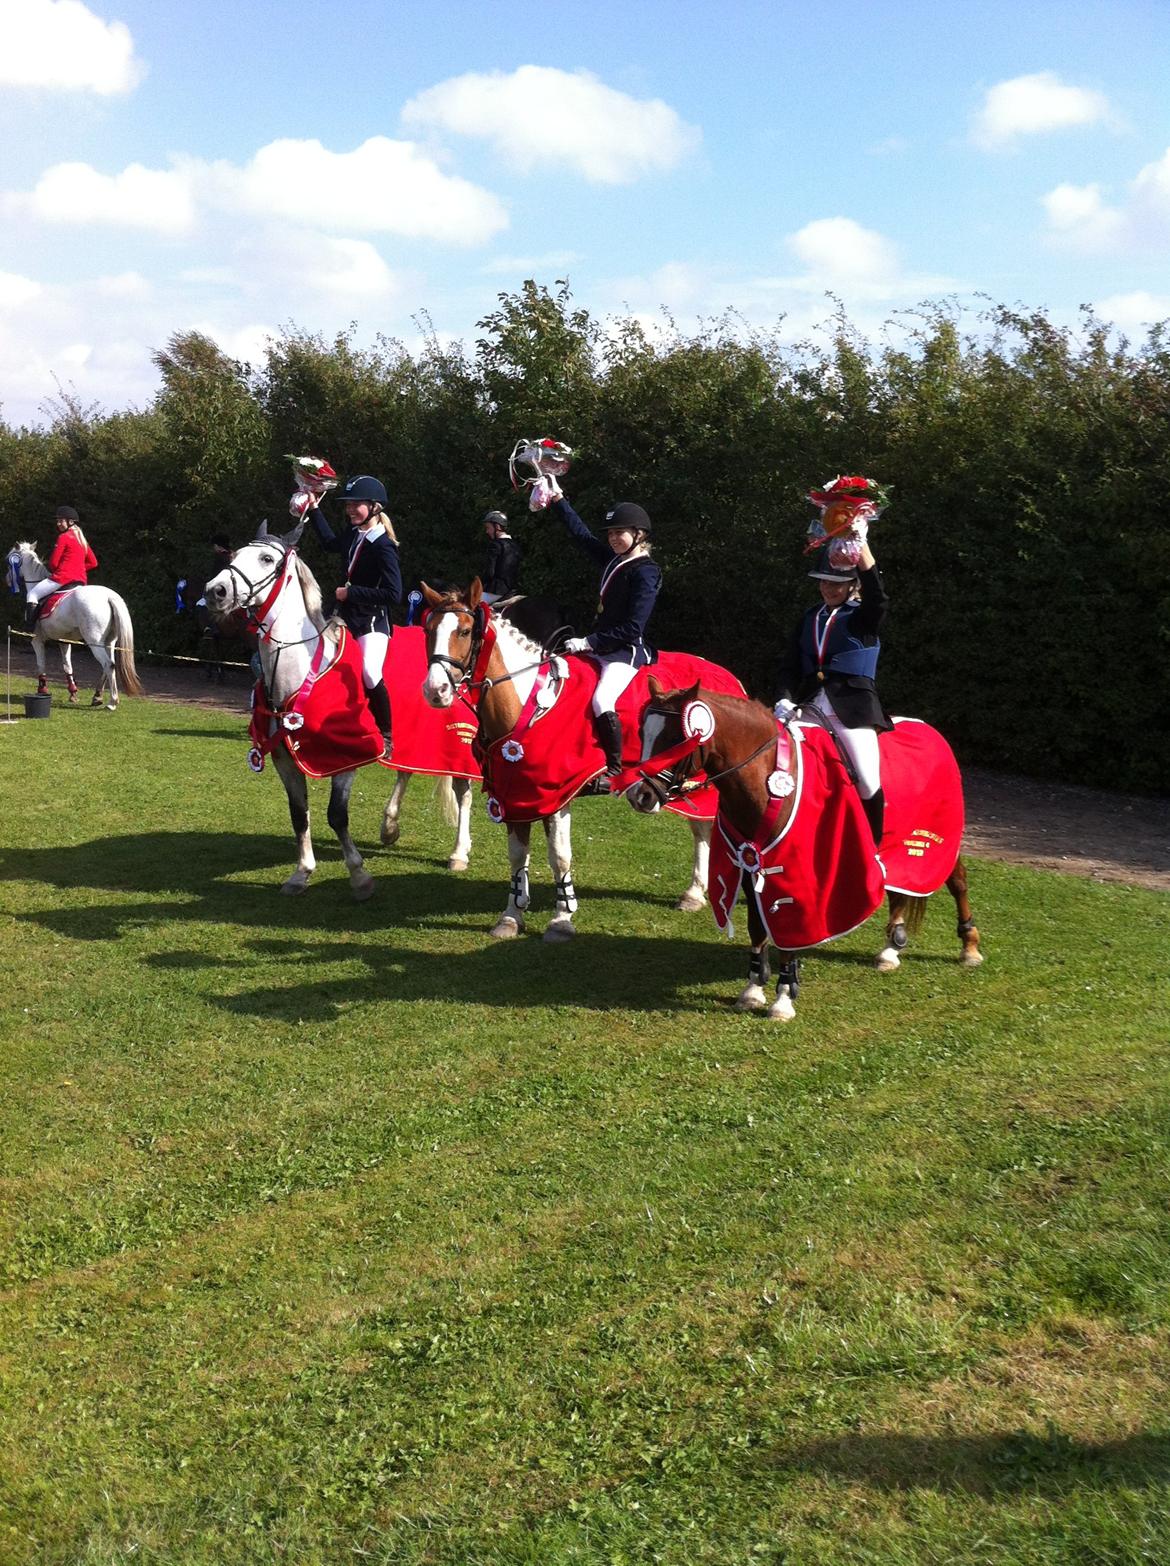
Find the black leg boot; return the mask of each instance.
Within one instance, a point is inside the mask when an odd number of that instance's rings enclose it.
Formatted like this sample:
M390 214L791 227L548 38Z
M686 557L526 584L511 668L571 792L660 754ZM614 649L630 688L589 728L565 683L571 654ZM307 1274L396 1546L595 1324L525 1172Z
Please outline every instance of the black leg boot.
M392 740L391 733L392 727L389 697L384 682L380 682L366 693L368 705L384 741L386 754L390 753Z
M880 789L870 797L861 801L873 835L875 847L880 849L883 834L884 822L884 792Z
M26 602L25 609L25 619L24 621L25 629L31 632L34 630L40 611L40 606L38 602Z
M623 768L621 723L616 713L612 711L594 715L595 732L605 754L608 775L613 776L619 773Z

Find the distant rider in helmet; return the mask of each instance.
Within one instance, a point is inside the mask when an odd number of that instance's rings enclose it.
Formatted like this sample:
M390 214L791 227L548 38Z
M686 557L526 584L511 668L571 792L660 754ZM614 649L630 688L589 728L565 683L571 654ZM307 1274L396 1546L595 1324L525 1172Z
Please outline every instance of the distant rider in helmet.
M319 541L327 551L344 555L346 562L346 581L335 591L336 611L361 646L364 684L368 703L389 755L392 736L390 701L382 675L390 637L389 610L403 601L398 541L386 510L387 493L381 482L368 474L351 477L340 493L346 512L346 526L336 535L315 505L308 513Z
M509 533L507 517L501 511L493 510L483 515L482 524L489 541L484 570L481 577L484 600L490 603L513 595L516 591L522 552L520 546Z

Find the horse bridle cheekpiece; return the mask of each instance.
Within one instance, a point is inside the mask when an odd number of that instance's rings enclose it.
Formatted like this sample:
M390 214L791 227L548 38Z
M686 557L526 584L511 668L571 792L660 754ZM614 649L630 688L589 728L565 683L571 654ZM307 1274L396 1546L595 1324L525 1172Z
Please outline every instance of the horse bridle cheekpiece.
M470 686L484 639L489 618L489 609L482 602L474 608L459 601L446 601L432 607L424 617L423 624L425 628L433 616L449 613L467 615L472 621L469 653L465 660L458 660L447 654L436 651L429 656L428 667L437 663L447 674L457 694L464 685ZM453 678L451 671L455 671L459 678Z

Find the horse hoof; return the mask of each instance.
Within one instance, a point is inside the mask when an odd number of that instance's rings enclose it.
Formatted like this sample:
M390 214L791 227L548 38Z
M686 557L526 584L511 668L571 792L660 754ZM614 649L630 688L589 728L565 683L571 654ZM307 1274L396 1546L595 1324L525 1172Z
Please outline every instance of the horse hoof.
M701 910L705 905L706 899L703 894L689 891L679 899L675 906L677 912L695 912Z
M766 1009L768 1005L767 997L761 989L747 989L738 996L734 1004L734 1009L740 1012L755 1012Z
M385 847L394 846L400 839L400 824L396 821L388 823L384 822L381 829L381 842Z
M451 856L448 861L448 870L455 873L462 873L467 871L468 867L468 859L461 857Z
M507 940L516 938L524 928L522 923L509 916L505 916L499 920L490 932L490 938L497 940Z
M116 711L118 707L118 702L110 702L106 704L107 710L112 711Z
M77 704L77 692L71 692L68 697L68 704L72 706Z
M367 875L350 883L352 895L355 901L366 901L373 895L375 888L375 881L372 876Z
M100 695L96 693L91 700L90 706L93 708L98 708L103 706L104 704Z
M881 973L888 973L897 970L900 966L900 959L897 952L890 947L880 952L875 960L876 970Z
M299 880L294 877L281 885L280 889L281 895L292 896L303 894L307 889L308 884L307 880Z
M783 1022L787 1022L795 1019L795 1009L790 998L786 995L777 999L767 1013L769 1020Z
M568 920L554 920L547 928L543 937L543 942L555 944L567 942L575 937L577 933L575 926Z
M961 959L961 965L965 967L975 967L981 965L984 960L983 954L979 952L965 952Z

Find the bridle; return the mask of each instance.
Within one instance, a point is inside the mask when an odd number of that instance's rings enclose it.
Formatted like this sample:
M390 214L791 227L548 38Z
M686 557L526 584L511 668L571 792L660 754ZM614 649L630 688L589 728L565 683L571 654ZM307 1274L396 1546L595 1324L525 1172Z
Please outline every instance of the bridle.
M542 650L542 658L494 678L483 677L476 680L475 675L492 617L492 610L482 602L474 608L458 600L446 600L429 609L423 620L424 630L432 617L448 613L469 618L472 622L470 645L467 657L462 660L451 657L449 653L432 652L428 658L428 670L433 664L440 667L452 685L455 695L466 701L473 692L485 693L496 686L508 683L520 675L543 666L551 655Z
M654 754L643 759L638 768L640 780L646 784L662 806L681 798L687 793L714 783L741 770L776 743L775 736L770 735L747 756L716 773L706 772L707 741L698 736L691 740L684 739L680 746L671 747L663 754L673 758L650 772L644 769L656 759ZM681 711L672 707L652 703L643 710L643 722L650 716L681 719Z

